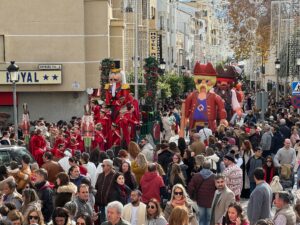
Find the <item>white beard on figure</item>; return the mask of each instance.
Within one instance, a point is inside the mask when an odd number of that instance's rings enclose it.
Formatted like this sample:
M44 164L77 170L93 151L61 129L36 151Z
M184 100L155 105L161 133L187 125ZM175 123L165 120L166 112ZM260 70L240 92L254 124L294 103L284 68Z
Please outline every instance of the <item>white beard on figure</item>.
M115 97L116 93L116 82L113 82L112 85L112 96Z

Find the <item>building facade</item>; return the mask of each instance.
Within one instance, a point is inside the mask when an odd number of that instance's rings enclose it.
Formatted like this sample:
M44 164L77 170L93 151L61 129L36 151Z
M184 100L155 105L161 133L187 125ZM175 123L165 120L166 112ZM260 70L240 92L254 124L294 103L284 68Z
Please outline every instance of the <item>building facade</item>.
M2 78L10 61L15 61L20 68L20 77L17 83L18 117L22 115L22 104L26 102L29 106L30 114L32 120L43 117L48 121L55 122L61 119L69 120L71 116L83 116L83 105L87 103L88 97L86 93L86 88L99 88L100 82L99 62L104 58L111 57L124 61L123 40L124 26L123 22L113 17L112 4L111 0L66 0L62 1L58 0L47 1L43 0L26 1L26 4L16 0L5 1L1 0L0 17L0 68L2 75L0 81L0 100L3 96L10 97L12 90L11 81ZM12 114L12 102L1 103L0 111Z

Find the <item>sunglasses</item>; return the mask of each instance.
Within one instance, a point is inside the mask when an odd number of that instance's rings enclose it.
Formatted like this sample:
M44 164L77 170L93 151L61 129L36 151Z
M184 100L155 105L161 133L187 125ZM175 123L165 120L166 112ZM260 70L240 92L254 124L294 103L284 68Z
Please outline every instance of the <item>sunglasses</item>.
M118 81L118 79L110 79L110 81Z
M183 195L183 192L174 192L174 195Z
M149 205L147 206L148 210L149 208L153 209L157 208L153 205Z
M33 220L38 220L40 218L37 216L28 216L29 220L35 219Z
M101 167L105 167L107 165L103 164L102 163Z

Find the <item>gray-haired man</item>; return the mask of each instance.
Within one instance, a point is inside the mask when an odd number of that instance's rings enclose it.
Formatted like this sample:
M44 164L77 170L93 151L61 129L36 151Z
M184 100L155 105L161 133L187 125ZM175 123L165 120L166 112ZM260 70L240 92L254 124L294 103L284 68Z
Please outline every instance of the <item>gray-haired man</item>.
M130 225L130 223L125 220L124 220L121 218L123 210L123 204L117 201L112 201L114 202L110 202L107 206L107 221L101 224L102 225Z

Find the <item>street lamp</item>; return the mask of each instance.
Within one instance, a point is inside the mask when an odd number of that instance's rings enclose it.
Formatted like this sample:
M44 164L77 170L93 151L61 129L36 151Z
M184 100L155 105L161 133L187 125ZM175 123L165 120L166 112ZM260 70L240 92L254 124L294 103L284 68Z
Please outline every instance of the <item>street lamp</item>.
M13 97L14 115L14 127L16 140L18 140L18 130L17 113L17 106L16 89L16 83L18 80L18 74L19 68L15 63L15 61L11 61L11 63L7 68L7 70L10 76L10 80L13 84Z
M280 64L280 60L277 58L275 62L275 67L277 74L276 78L277 82L276 87L276 102L280 101L279 100L279 76Z
M166 65L166 63L163 58L160 62L160 66L159 66L161 70L165 71Z

